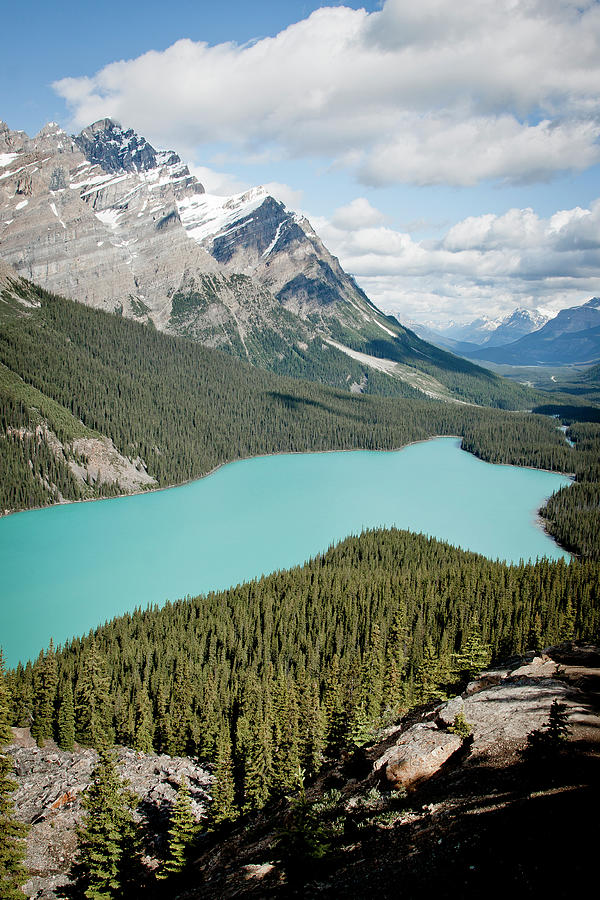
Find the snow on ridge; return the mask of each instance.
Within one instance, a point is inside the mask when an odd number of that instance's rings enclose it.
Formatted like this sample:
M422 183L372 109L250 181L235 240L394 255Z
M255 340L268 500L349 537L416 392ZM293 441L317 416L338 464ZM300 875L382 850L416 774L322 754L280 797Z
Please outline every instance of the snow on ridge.
M239 219L245 218L261 206L269 194L264 187L256 187L244 192L228 197L220 196L206 193L189 196L177 202L178 210L182 222L189 236L199 244L208 238L229 230Z
M19 156L19 153L16 152L12 153L0 153L0 167L4 167L8 166L11 162Z
M262 254L262 258L268 256L274 248L279 238L281 230L285 220L284 220L278 224L275 235L269 246L265 250Z

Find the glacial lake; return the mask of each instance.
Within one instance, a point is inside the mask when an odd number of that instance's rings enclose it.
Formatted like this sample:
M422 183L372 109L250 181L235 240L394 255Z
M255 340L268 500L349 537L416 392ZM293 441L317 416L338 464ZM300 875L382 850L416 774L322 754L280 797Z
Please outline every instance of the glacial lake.
M391 452L359 451L270 456L230 463L207 477L183 486L129 497L65 505L15 514L0 520L0 642L9 666L36 656L52 637L56 645L128 610L228 587L255 577L301 563L345 537L367 528L393 525L434 536L486 556L515 562L536 557L569 558L542 530L535 515L546 498L571 480L563 476L537 470L488 464L461 450L458 438L438 438Z

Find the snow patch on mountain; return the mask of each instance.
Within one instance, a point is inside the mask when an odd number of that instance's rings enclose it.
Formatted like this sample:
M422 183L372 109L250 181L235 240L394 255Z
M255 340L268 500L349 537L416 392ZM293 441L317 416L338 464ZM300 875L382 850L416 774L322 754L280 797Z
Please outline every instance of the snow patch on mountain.
M261 206L265 199L269 196L267 191L261 187L257 187L245 192L228 197L204 193L200 195L185 197L177 202L178 211L183 225L190 237L198 243L202 243L208 238L227 231L241 219L245 218Z

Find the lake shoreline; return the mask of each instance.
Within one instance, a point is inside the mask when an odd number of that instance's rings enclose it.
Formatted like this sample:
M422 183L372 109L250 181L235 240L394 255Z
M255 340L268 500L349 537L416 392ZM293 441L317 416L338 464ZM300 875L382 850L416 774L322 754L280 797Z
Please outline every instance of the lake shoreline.
M447 438L461 441L460 450L487 464L542 472L567 477L574 483L575 473L560 472L529 466L521 466L510 463L492 463L473 452L462 447L463 435L438 434L411 441L398 447L387 449L369 449L361 447L340 449L287 451L259 454L254 456L240 457L220 463L207 472L194 478L164 486L150 487L140 490L116 494L110 497L89 497L76 500L63 500L47 505L18 510L4 511L0 512L0 520L22 513L78 504L114 500L156 493L190 485L205 479L231 464L257 459L266 459L279 456L299 456L311 454L350 453L362 452L385 453L395 453L416 445L439 439ZM572 558L579 559L579 555L556 539L554 535L548 530L547 521L540 513L542 507L536 511L534 518L535 525L558 547L568 553Z
M260 454L252 456L240 457L220 463L204 474L182 481L163 486L149 487L145 489L119 493L109 497L87 497L76 500L62 500L42 506L34 506L16 510L0 511L0 520L22 513L78 504L113 500L155 493L189 485L207 478L214 474L223 468L234 463L247 461L255 459L265 459L280 456L295 456L313 454L349 453L362 452L385 453L395 453L410 447L433 440L448 438L462 441L465 436L454 434L435 434L389 449L376 449L360 447L337 449L284 451ZM555 470L549 470L527 465L517 465L513 463L492 463L469 450L465 450L461 445L460 449L479 460L490 465L511 467L519 469L527 469L567 477L574 481L575 473L560 472Z

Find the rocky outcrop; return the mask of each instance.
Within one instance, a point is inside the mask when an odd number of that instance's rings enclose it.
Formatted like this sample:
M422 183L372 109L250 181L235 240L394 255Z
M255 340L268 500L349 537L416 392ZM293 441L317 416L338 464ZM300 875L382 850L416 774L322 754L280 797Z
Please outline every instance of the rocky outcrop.
M517 748L524 746L530 732L541 727L548 719L553 700L566 701L570 692L565 682L557 679L558 665L547 655L530 655L505 666L480 673L477 678L469 683L464 692L441 705L432 713L428 721L418 723L406 730L402 730L391 747L374 761L373 770L395 788L411 788L429 778L439 770L462 745L462 738L450 731L461 714L472 732L469 739L471 758L486 754L499 745Z
M17 742L6 749L14 761L14 779L18 786L13 796L17 819L30 825L26 863L31 877L24 888L27 896L50 898L58 896L58 888L68 882L67 874L76 848L76 827L82 816L81 797L91 782L91 774L97 759L97 753L89 748L72 752L60 751L53 743L39 749L29 737L27 729L14 729ZM119 772L141 801L136 814L151 836L147 863L152 866L163 845L171 811L180 782L184 777L189 785L193 811L199 823L205 817L213 778L209 773L190 759L142 753L120 747L117 752Z
M433 723L419 723L407 730L392 748L377 760L374 766L374 771L381 771L389 785L398 789L406 789L414 787L437 772L442 766L462 745L462 739L457 735L442 731Z
M132 460L119 453L110 438L105 437L75 438L69 452L69 466L82 485L100 485L104 483L116 483L121 491L135 491L157 485L156 479L147 473L144 461L140 459ZM74 453L75 459L70 455Z

